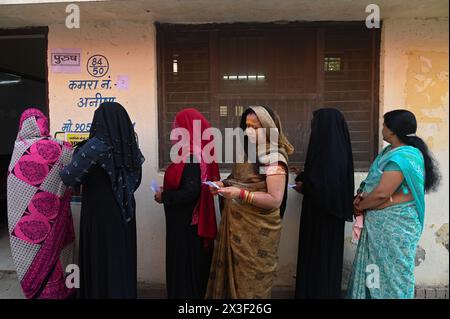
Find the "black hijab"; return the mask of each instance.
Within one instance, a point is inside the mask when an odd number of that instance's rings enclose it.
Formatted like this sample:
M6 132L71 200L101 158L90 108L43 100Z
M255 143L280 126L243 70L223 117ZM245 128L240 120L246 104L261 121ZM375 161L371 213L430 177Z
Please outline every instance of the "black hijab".
M134 128L128 114L123 106L115 102L106 102L101 104L95 112L90 132L90 138L95 137L99 139L111 147L111 156L102 157L99 164L109 173L115 198L121 209L124 220L128 222L134 217L135 209L134 192L139 187L141 180L141 168L144 158L140 152Z
M348 221L352 220L353 211L354 177L353 157L349 132L347 124L342 114L338 110L331 108L323 108L314 112L311 127L311 132L305 164L303 177L305 196L309 196L320 209L322 211Z
M95 112L90 131L90 138L95 136L113 148L113 152L114 166L117 168L125 168L131 170L137 169L141 167L140 153L134 128L127 112L121 104L114 102L106 102L101 104Z

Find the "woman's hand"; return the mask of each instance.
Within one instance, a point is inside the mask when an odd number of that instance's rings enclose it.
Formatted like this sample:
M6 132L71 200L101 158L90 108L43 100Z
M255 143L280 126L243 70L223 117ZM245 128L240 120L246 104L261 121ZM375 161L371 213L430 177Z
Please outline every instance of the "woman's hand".
M303 191L302 186L303 188L303 182L302 180L304 172L303 169L301 169L297 167L291 167L290 170L291 173L295 173L296 175L295 183L296 185L293 189L299 193L302 193Z
M222 187L221 189L217 190L217 193L223 196L224 198L229 199L235 199L239 198L241 189L238 188L233 186L229 186L231 187Z
M212 195L217 195L218 193L218 189L214 187L210 186L209 185L209 189ZM214 183L218 186L222 188L224 187L224 186L223 182L219 181L215 181L212 183Z
M297 181L295 184L297 185L294 187L294 191L295 189L298 193L302 193L302 187L303 183L301 181Z
M357 216L364 214L364 212L359 206L363 198L362 194L358 194L355 198L353 203L354 209L354 215Z
M371 192L367 194L363 192L363 199L354 207L361 211L376 209L380 205L390 201L390 199L395 192L400 186L404 178L401 171L384 171L380 181L378 185Z
M357 194L355 197L353 204L355 206L359 205L359 204L362 199L362 198L361 194Z
M154 199L157 203L162 204L162 195L163 189L164 188L160 187L160 191L155 193L154 198Z

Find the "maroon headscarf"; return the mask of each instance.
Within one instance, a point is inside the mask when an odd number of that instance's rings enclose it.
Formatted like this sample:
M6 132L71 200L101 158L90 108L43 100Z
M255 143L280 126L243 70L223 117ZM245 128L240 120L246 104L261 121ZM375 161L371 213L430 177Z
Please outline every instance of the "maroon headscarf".
M189 133L189 146L189 150L179 163L172 163L168 168L165 173L163 186L164 190L175 190L179 188L180 183L186 160L193 155L200 165L201 175L201 193L196 206L195 206L192 218L192 224L197 224L198 228L198 236L203 238L205 248L211 246L217 234L217 227L215 215L214 199L209 190L209 186L202 183L208 180L215 181L220 179L220 175L217 161L208 164L202 156L202 152L205 146L213 140L201 140L204 131L212 126L199 111L193 108L181 110L176 116L174 123L174 128L181 128L186 129ZM196 120L200 122L200 141L194 141L194 125Z

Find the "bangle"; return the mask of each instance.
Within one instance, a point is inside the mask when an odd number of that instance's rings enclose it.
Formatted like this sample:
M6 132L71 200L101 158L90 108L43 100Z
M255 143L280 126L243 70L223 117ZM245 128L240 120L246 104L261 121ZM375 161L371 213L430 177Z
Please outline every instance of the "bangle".
M245 190L244 201L248 203L248 201L250 193L248 190Z
M245 192L245 190L243 189L240 190L239 198L242 200L244 200Z
M254 192L250 192L250 197L248 202L251 204L253 203L253 201L255 193Z
M249 203L249 199L251 194L252 193L247 190L241 189L239 197L243 202L245 202Z
M254 193L244 189L241 189L240 192L239 197L242 201L247 203L252 204L254 197L255 194Z

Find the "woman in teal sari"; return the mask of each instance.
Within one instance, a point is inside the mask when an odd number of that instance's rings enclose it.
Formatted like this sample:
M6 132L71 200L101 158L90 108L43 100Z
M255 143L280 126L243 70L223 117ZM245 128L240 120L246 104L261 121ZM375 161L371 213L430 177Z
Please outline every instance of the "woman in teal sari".
M357 299L373 299L414 298L414 289L415 283L414 272L416 248L423 229L424 221L425 203L424 198L425 192L436 189L439 182L439 176L436 165L426 145L421 138L416 136L417 124L414 114L405 110L395 110L385 114L382 134L384 140L390 144L382 150L373 163L366 179L362 182L354 203L355 215L363 215L363 229L360 237L347 292L347 297Z

